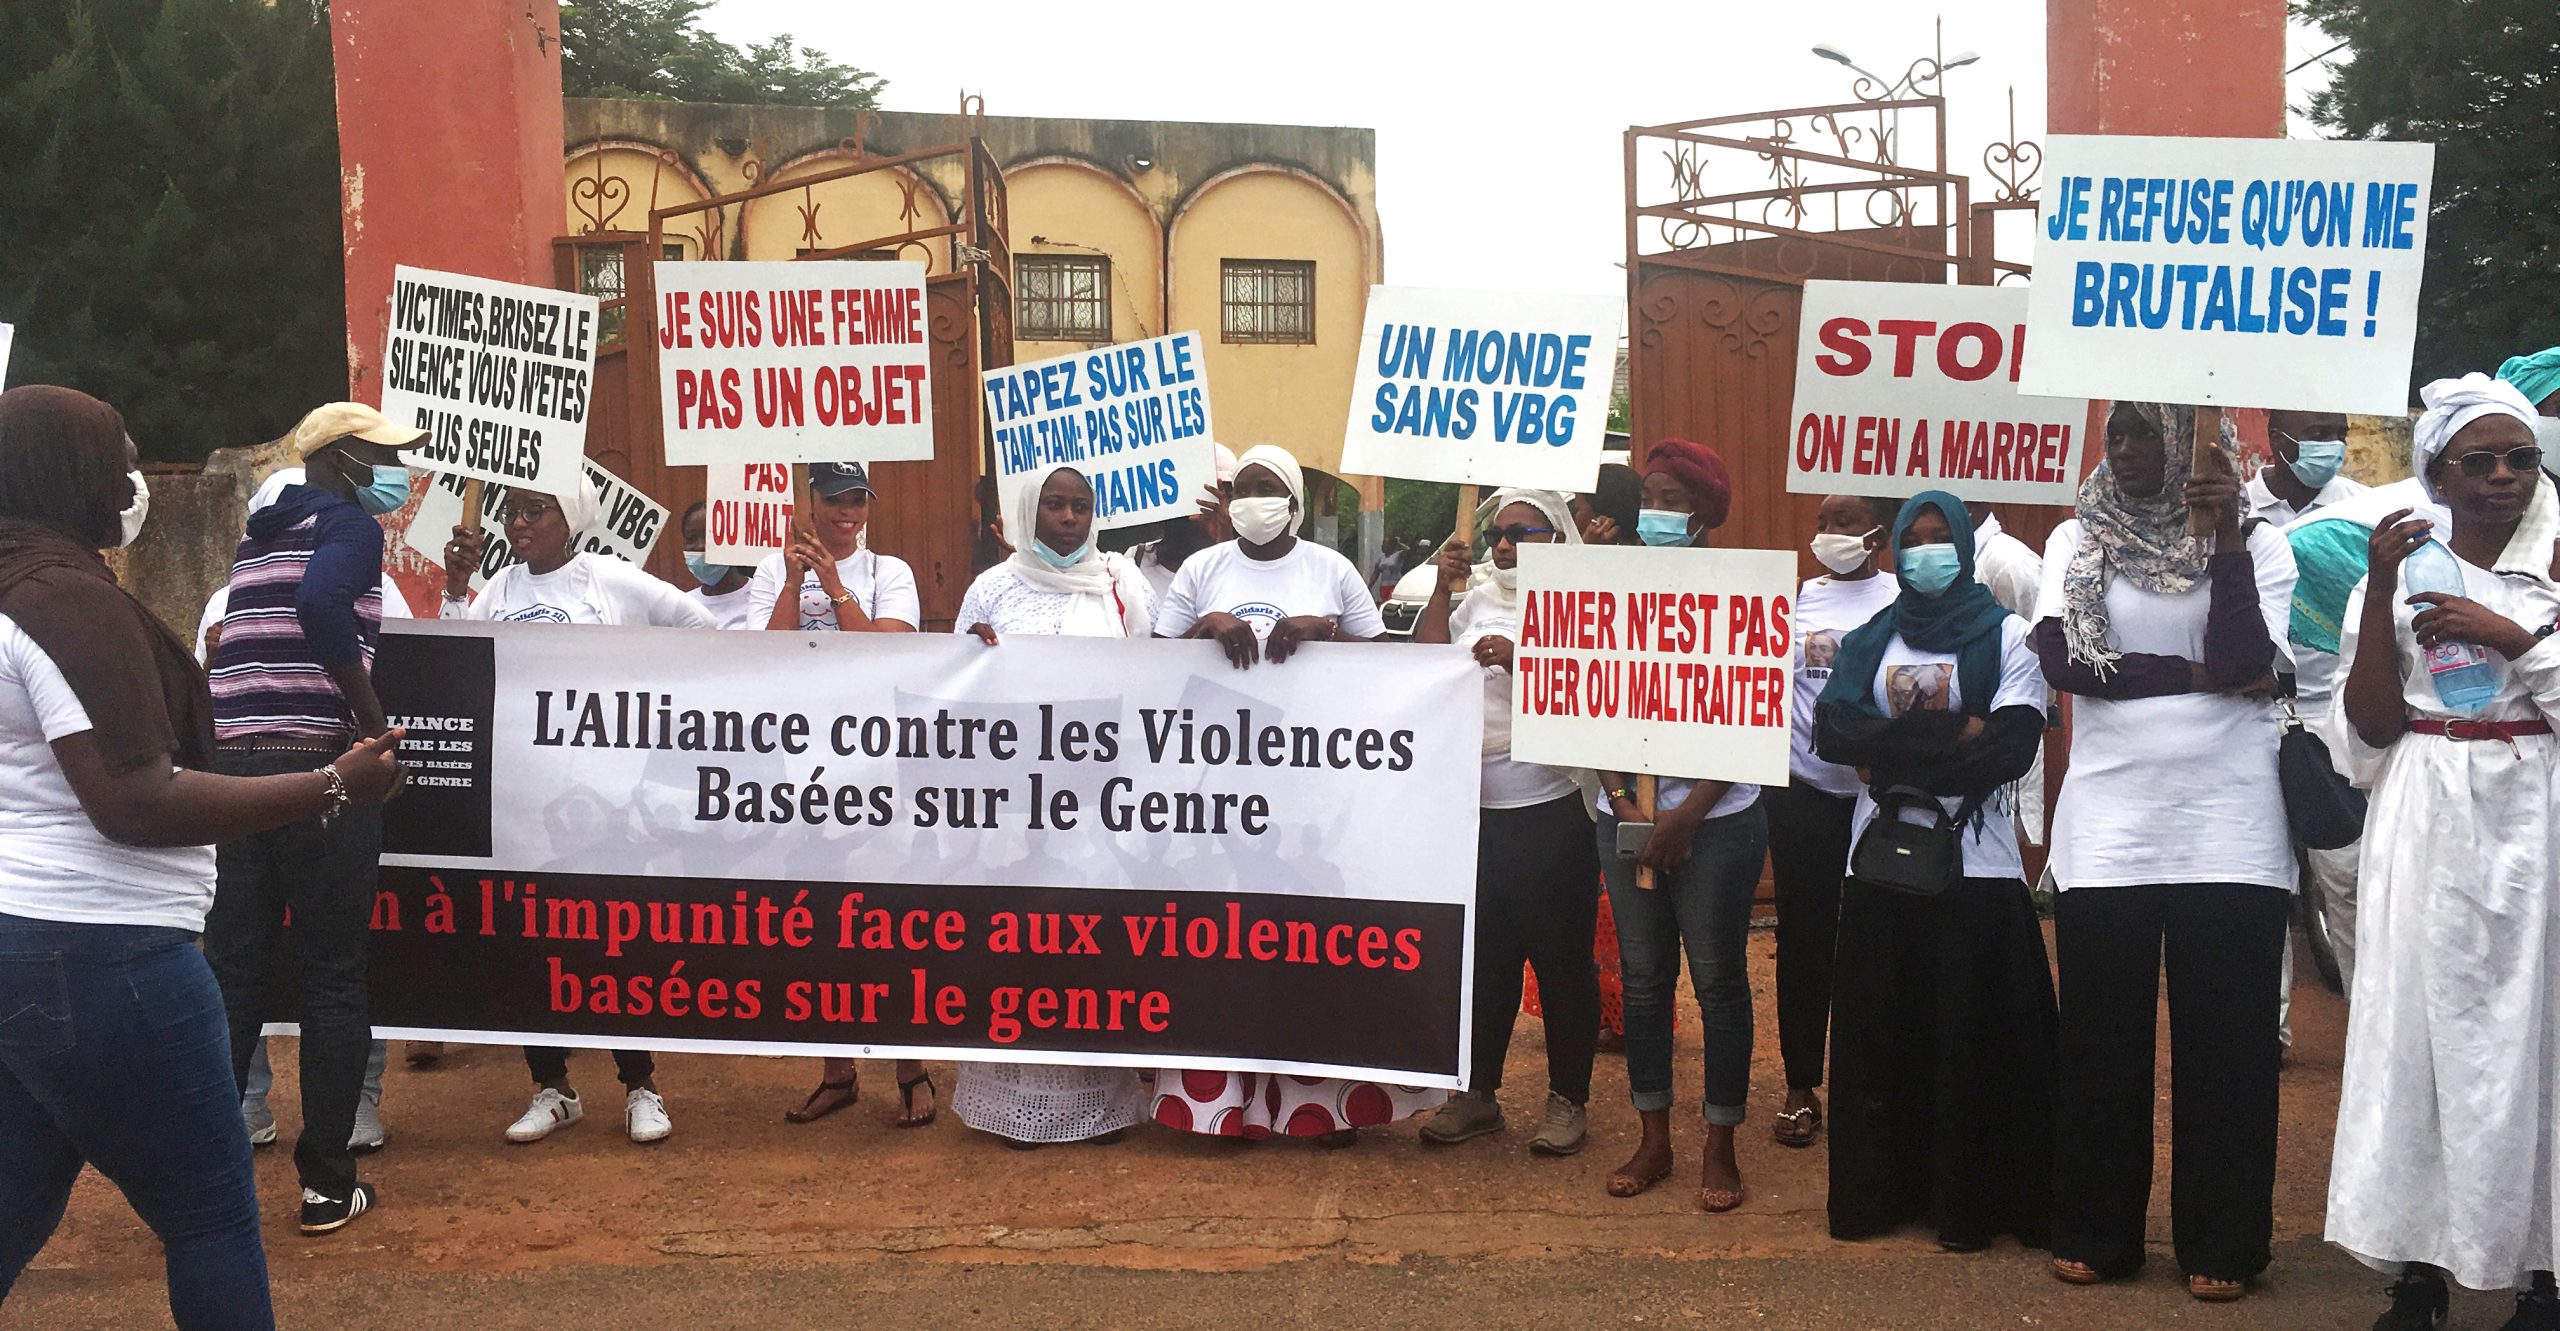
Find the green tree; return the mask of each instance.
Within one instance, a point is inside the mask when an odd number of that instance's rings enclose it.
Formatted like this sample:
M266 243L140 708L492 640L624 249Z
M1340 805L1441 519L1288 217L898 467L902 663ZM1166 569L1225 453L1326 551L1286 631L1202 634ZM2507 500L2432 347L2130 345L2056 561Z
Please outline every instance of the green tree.
M1390 478L1386 483L1383 524L1387 536L1404 541L1423 541L1434 549L1448 540L1455 529L1459 487L1454 484Z
M2493 371L2509 355L2560 344L2560 135L2560 17L2550 0L2302 0L2296 11L2350 45L2330 84L2309 106L2312 119L2341 136L2432 142L2437 148L2414 373L2418 383L2471 370Z
M18 326L9 383L64 383L119 406L148 459L195 460L216 448L276 438L310 405L344 395L345 369L334 93L325 9L314 0L72 0L67 3L0 3L0 158L11 178L0 194L0 320Z
M883 80L801 46L787 33L760 44L737 48L699 29L699 17L712 6L712 0L585 0L560 6L564 88L566 96L860 109L875 106Z

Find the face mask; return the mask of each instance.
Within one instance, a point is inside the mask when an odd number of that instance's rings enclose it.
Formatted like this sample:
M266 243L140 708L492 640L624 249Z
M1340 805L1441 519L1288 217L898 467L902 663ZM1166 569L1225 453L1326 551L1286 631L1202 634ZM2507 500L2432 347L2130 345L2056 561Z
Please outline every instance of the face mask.
M2544 417L2537 417L2533 423L2537 444L2545 450L2547 456L2555 451L2560 451L2560 418Z
M1899 570L1905 586L1926 596L1937 596L1953 584L1961 571L1961 559L1953 544L1941 544L1914 547L1903 551L1899 557Z
M1030 549L1038 559L1052 568L1065 569L1080 563L1091 549L1089 545L1080 547L1072 554L1061 554L1045 542L1035 539Z
M1873 534L1872 530L1865 535L1852 535L1833 533L1818 534L1812 538L1811 549L1818 562L1835 574L1845 574L1853 571L1865 562L1868 553L1866 543L1867 537Z
M150 492L144 477L138 470L127 472L134 491L132 503L120 513L120 530L117 548L129 547L138 538L148 514L150 505Z
M1290 531L1292 501L1286 498L1245 498L1231 501L1228 508L1230 522L1241 539L1254 545L1267 545Z
M1661 547L1682 546L1689 544L1691 515L1683 512L1647 508L1639 510L1637 534L1644 545Z
M396 511L408 502L410 491L408 470L403 465L370 467L370 483L356 491L355 500L366 513L379 517Z
M1501 590L1505 592L1516 590L1518 575L1517 567L1505 568L1497 565L1491 570L1492 582Z
M2346 447L2343 441L2296 441L2297 459L2288 465L2296 478L2306 486L2314 490L2322 489L2338 474L2345 455Z
M685 556L685 563L689 572L706 587L717 583L731 571L729 566L712 564L703 552L688 551Z

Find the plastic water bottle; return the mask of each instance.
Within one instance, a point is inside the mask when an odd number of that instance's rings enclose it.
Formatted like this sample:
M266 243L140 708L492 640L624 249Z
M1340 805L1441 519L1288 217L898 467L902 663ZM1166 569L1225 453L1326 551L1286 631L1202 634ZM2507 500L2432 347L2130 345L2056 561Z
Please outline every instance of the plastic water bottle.
M2445 641L2424 650L2425 663L2440 701L2451 711L2467 716L2484 709L2497 693L2500 681L2484 647L2464 642ZM2403 597L2429 593L2466 596L2467 589L2458 560L2438 541L2430 539L2405 557L2399 575Z

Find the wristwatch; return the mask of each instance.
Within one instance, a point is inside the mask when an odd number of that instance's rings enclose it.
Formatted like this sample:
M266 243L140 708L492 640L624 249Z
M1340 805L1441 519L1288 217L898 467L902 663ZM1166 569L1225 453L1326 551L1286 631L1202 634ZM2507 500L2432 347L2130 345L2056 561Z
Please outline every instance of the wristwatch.
M848 589L830 597L830 604L835 607L841 607L854 599L854 594Z

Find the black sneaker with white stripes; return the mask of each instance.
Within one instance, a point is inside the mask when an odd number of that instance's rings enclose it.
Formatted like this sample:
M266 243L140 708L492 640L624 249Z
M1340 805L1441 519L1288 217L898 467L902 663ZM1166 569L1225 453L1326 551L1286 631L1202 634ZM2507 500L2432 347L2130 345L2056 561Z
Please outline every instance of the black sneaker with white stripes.
M334 1199L315 1189L304 1188L299 1227L303 1235L319 1235L333 1232L344 1227L375 1204L376 1194L372 1184L357 1183L347 1198Z

